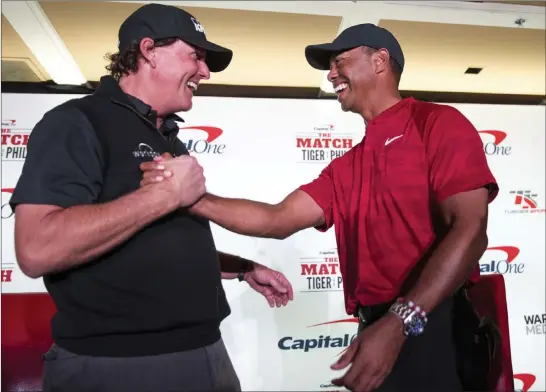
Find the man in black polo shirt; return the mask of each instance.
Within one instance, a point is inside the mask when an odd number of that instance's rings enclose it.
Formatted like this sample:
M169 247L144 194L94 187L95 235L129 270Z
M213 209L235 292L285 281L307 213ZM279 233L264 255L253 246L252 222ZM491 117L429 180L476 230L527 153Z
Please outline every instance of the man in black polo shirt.
M163 392L189 390L240 390L240 385L220 335L220 323L231 312L220 280L237 277L265 296L271 306L282 306L292 299L292 287L283 275L264 266L217 252L208 220L188 215L187 210L206 190L202 169L177 137L179 118L174 113L191 109L193 92L202 80L228 67L232 57L231 51L207 41L203 27L193 16L175 7L151 4L139 9L124 22L119 31L119 52L111 56L110 75L102 78L100 86L94 94L67 102L46 113L31 134L26 162L11 201L15 214L15 236L17 260L22 271L34 279L42 276L58 310L52 321L53 347L45 354L44 391ZM177 157L171 180L140 188L140 164L167 152Z

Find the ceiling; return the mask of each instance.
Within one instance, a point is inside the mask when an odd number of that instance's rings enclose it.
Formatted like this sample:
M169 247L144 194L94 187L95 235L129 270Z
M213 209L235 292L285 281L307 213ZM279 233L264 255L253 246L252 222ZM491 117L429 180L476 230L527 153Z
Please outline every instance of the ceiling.
M281 2L201 1L175 2L168 3L179 5L194 15L205 28L209 39L234 50L234 60L226 71L212 75L209 84L246 86L317 87L324 86L324 72L314 70L306 63L303 52L307 44L331 41L339 30L356 23L372 22L388 29L398 38L404 51L407 63L400 86L401 90L530 95L546 96L546 54L545 23L546 1L518 2L483 1L479 2L445 1L382 1L367 2L341 1L287 1ZM116 50L118 27L128 15L140 6L142 2L88 1L62 1L20 2L2 1L2 82L34 82L51 80L79 84L89 81L98 81L105 72L105 54ZM478 75L464 74L468 67L484 68ZM522 28L515 24L517 19L524 20Z

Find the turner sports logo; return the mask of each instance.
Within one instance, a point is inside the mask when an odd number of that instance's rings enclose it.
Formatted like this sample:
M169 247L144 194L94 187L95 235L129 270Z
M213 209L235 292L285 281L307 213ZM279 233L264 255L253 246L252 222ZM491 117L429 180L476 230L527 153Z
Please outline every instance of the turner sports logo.
M533 214L542 213L546 212L545 208L539 208L539 205L537 201L538 193L534 193L530 190L513 190L509 192L513 197L513 204L517 208L510 210L505 210L505 213L510 214Z
M11 197L14 190L14 188L1 188L2 197L1 202L2 202L1 209L1 219L8 219L12 217L14 213L13 212L10 205L9 206L9 201Z
M3 161L20 161L26 158L28 140L30 136L31 130L16 128L16 120L2 120L1 135L1 156Z
M179 128L182 132L180 133L181 139L190 153L201 154L207 154L220 155L225 152L226 145L224 144L214 143L214 141L220 137L224 133L221 128L210 126L183 126Z
M337 249L332 248L320 251L314 256L300 258L302 284L304 288L300 292L318 292L339 291L343 291L343 282L340 270Z
M484 258L487 257L496 256L486 261L480 261L480 270L481 274L520 274L524 272L525 263L518 263L514 262L520 252L519 248L512 246L500 246L496 247L491 247L487 248Z
M340 133L336 131L334 125L320 125L313 127L313 131L307 132L299 132L296 134L295 141L296 148L300 151L300 158L297 163L304 163L329 162L343 155L353 147L353 135L348 133Z
M333 335L325 334L315 335L312 337L301 337L285 336L278 341L278 347L280 350L299 351L306 353L313 350L334 348L338 349L343 349L342 352L350 345L357 335L356 333L346 333ZM313 328L323 326L342 325L346 324L353 325L358 323L358 318L349 318L347 319L336 320L308 326L307 328Z
M529 374L523 373L521 374L516 374L514 375L515 385L515 392L526 392L530 391L530 389L534 384L536 380L536 376L532 374Z
M506 156L511 155L512 151L511 152L512 147L503 143L507 136L506 132L498 130L483 130L477 132L482 136L482 140L484 143L484 151L486 155L491 156Z
M525 326L527 335L546 335L546 313L541 314L532 314L524 315Z

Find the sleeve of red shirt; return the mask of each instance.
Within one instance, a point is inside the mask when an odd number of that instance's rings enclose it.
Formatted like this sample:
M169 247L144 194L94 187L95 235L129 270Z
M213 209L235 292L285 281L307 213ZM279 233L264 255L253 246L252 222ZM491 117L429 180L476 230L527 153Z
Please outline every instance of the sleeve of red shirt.
M438 203L455 194L485 187L489 188L489 202L492 202L498 193L498 185L488 165L484 151L482 141L476 129L466 117L456 109L452 107L445 106L431 114L427 122L426 132L427 142L427 153L430 171L429 175L433 193Z
M331 174L331 165L328 165L320 174L316 179L309 183L301 186L298 189L307 193L319 206L323 210L325 218L325 224L314 228L325 233L333 224L333 204L332 200L334 192L333 191L333 184Z

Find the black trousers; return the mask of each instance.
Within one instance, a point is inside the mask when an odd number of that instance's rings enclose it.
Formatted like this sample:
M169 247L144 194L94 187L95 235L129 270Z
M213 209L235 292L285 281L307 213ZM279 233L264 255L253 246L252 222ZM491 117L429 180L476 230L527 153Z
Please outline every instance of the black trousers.
M398 358L390 374L376 391L381 392L404 392L408 391L443 392L462 392L463 388L457 372L456 354L452 331L453 321L453 299L450 298L435 309L428 317L428 323L424 333L420 336L410 337L405 341ZM368 326L361 321L359 325L359 333ZM383 315L388 306L380 310ZM375 319L381 315L373 315Z

